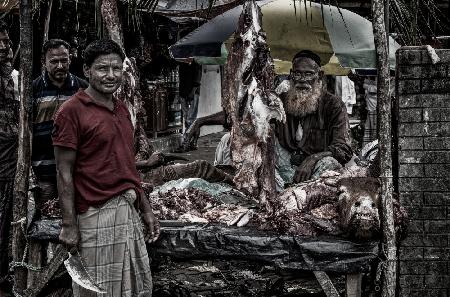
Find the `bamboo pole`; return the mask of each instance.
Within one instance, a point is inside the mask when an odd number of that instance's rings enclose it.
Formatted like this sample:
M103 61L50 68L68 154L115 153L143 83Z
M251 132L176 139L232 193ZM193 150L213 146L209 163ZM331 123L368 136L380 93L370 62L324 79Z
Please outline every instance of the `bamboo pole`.
M28 260L29 264L35 267L41 267L43 263L43 255L46 244L44 244L40 241L36 240L30 240L28 247ZM49 38L49 30L51 18L52 9L53 5L53 0L48 0L48 6L44 24L43 45ZM27 287L32 288L36 287L38 281L39 281L40 274L38 271L30 270L29 269L27 277Z
M386 255L386 264L383 276L383 281L382 296L386 297L390 296L394 297L396 289L396 271L397 267L396 258L396 245L393 214L393 207L392 194L393 190L392 169L391 128L391 100L389 92L388 40L386 37L384 0L372 0L373 29L377 60L378 81L377 86L378 114L379 131L380 167L381 171L380 175L382 188L382 206L383 228L383 249Z
M26 241L24 232L26 224L26 219L28 194L28 181L30 166L31 140L29 120L29 115L32 93L32 16L31 12L32 6L31 0L20 0L20 46L21 50L20 54L21 58L20 69L20 84L21 100L20 105L18 153L17 169L15 179L13 214L13 240L12 244L14 263L21 262L24 260ZM18 294L22 294L27 285L27 271L25 267L16 265L14 273L15 278L14 289Z
M43 43L45 43L49 38L49 31L51 16L52 8L53 4L53 0L49 0L48 3L48 9L45 21L44 30Z

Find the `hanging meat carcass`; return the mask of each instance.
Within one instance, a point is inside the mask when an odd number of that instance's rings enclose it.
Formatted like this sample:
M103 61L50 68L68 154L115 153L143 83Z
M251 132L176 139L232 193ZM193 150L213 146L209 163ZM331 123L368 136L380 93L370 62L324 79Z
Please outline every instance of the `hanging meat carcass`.
M238 170L234 179L236 186L259 200L261 204L265 206L267 211L272 212L271 201L276 196L275 183L274 133L270 124L271 120L285 121L285 113L280 98L271 90L274 78L274 70L273 61L270 55L265 33L262 29L262 16L261 11L254 1L248 1L244 5L230 53L225 67L222 105L232 126L231 133L231 152L233 164Z
M116 97L125 103L130 113L132 122L135 129L135 145L136 159L141 160L148 159L153 151L153 149L144 131L142 120L145 115L142 99L140 92L140 85L139 72L134 58L125 57L123 65L123 81L121 86L115 93ZM118 13L117 0L102 0L101 7L101 13L110 38L116 42L124 49L123 34Z

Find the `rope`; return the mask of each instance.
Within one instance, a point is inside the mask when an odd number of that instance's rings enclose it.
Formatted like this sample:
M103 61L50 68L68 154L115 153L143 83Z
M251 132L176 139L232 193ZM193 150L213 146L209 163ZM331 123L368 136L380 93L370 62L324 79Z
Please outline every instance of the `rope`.
M377 257L380 261L377 266L376 273L374 281L374 290L377 292L381 291L381 280L383 272L385 271L388 264L388 263L397 262L397 258L392 259L388 259L387 250L386 252L387 246L384 242L381 245L381 251L380 253L382 257ZM391 251L392 253L392 249L391 247Z
M12 226L20 224L24 225L23 224L25 223L26 217L24 217L22 218L17 221L11 222L11 225L14 225Z
M32 271L41 271L42 269L42 267L37 267L32 265L25 262L28 249L29 246L27 241L25 246L23 255L22 260L21 262L16 262L18 261L12 262L10 263L9 268L11 270L13 270L13 268L20 267L24 267Z
M377 266L376 274L374 282L374 289L377 293L378 292L381 290L381 278L382 272L385 268L386 264L385 265L385 261L381 260Z
M25 231L26 217L22 217L22 218L18 220L11 223L11 225L15 226L20 224L21 228L20 228L25 238L26 243L25 246L21 262L19 262L15 261L10 263L9 268L10 271L14 270L14 268L19 267L23 267L29 270L34 271L41 271L43 267L37 267L32 265L25 262L28 251L29 245L25 235L26 233ZM14 289L16 289L15 282L12 289L12 290L14 297L25 297L19 293Z
M16 267L24 267L28 269L29 270L33 271L38 272L42 270L42 267L37 267L27 263L21 262L12 262L10 265L10 270L11 270Z

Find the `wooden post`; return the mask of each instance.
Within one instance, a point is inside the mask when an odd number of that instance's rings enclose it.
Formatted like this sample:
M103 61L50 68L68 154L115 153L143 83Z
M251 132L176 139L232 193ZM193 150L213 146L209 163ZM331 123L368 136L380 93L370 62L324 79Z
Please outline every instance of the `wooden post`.
M358 273L354 274L347 274L346 279L346 297L361 297L362 287L362 275L361 273Z
M67 257L67 249L60 244L57 247L55 251L54 256L48 265L41 271L37 273L36 278L32 281L34 281L33 285L30 285L25 292L24 292L26 296L32 297L39 296L42 290L52 278Z
M49 29L51 17L52 8L53 0L49 0L48 3L48 9L45 21L44 30L43 43L45 43L49 38Z
M39 241L35 240L29 240L28 256L28 260L29 264L35 267L41 267L43 263L43 256L44 250L47 245ZM47 13L44 24L43 45L49 38L49 31L53 1L54 0L48 0L48 6ZM39 275L37 271L30 270L28 272L27 283L27 287L34 287Z
M392 169L391 130L391 101L389 91L389 74L388 51L388 45L386 36L384 2L383 0L372 0L373 29L377 60L378 81L377 86L378 114L379 132L380 166L381 172L380 176L382 188L383 248L386 255L386 264L383 279L382 297L390 296L394 297L396 289L396 245L393 214L393 209L392 194L393 190Z
M30 165L31 147L31 139L30 126L29 122L32 91L32 16L31 12L32 6L31 0L20 0L20 46L21 50L20 54L21 58L20 69L20 84L21 100L20 105L18 153L17 169L15 179L13 214L13 238L12 245L14 262L22 262L25 250L26 240L23 232L26 225L26 221L28 194L28 186ZM23 267L15 267L14 275L15 281L15 291L21 295L27 284L27 270Z

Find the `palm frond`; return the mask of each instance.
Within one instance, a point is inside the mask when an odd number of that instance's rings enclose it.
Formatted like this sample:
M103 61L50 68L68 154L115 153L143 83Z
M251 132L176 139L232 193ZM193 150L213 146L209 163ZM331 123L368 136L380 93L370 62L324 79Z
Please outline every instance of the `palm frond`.
M344 26L346 30L349 37L351 43L354 48L353 40L352 40L350 32L347 24L345 20L339 5L338 0L335 0L336 6L343 22L344 22Z
M209 1L208 6L207 18L209 18L211 12L213 7L216 2L216 0L207 0Z
M293 0L294 8L294 14L297 15L297 9L296 4L296 0Z
M304 4L305 12L305 16L307 24L308 25L309 25L308 18L308 12L307 7L306 0L303 0Z
M328 0L328 5L331 17L332 25L334 23L334 19L331 7L331 0Z
M397 33L401 42L406 45L421 45L422 38L426 36L432 37L436 37L437 32L445 32L449 30L450 26L448 18L438 7L435 0L416 0L412 1L398 0L391 0L390 11L394 17L391 18L393 30Z
M309 2L310 6L310 21L312 25L313 22L312 7L312 1Z
M323 27L325 27L324 18L324 12L323 1L325 0L320 0L321 8L322 24Z

